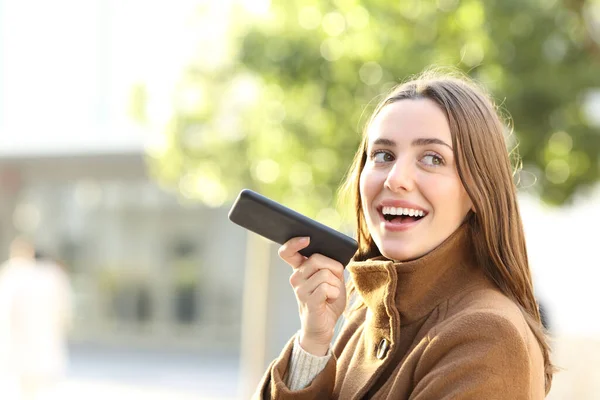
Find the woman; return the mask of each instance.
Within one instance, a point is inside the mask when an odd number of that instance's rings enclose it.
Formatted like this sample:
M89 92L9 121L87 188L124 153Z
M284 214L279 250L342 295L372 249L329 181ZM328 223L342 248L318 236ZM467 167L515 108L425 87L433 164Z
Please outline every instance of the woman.
M549 357L549 348L534 295L510 163L503 135L504 127L488 95L468 80L444 75L426 74L393 90L377 107L366 128L345 186L354 199L359 249L347 268L350 277L348 294L356 293L356 301L335 344L330 348L335 325L347 305L342 264L321 255L305 258L297 252L308 245L309 238L293 238L280 248L279 255L295 269L290 279L298 300L302 328L268 369L257 391L256 398L291 399L337 398L348 399L542 399L550 388L553 369Z

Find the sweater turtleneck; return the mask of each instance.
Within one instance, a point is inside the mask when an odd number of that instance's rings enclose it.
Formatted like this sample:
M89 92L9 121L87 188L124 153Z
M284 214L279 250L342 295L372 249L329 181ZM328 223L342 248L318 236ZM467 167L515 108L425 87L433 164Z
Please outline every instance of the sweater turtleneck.
M409 324L427 315L443 301L464 290L474 286L489 282L482 270L476 263L468 225L464 223L440 245L428 253L414 260L403 262L399 262L380 257L365 261L351 262L347 267L357 292L367 307L374 326L384 330L391 329L390 336L395 337L393 331L404 325Z

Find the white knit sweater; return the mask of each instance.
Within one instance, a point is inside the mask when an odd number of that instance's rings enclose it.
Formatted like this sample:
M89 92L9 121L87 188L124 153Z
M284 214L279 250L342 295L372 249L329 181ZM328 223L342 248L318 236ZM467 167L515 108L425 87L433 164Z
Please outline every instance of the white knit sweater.
M299 334L297 334L294 343L287 376L286 379L286 384L290 390L300 390L310 385L313 380L325 367L331 356L331 350L330 348L325 356L315 356L305 351L301 346L299 342Z

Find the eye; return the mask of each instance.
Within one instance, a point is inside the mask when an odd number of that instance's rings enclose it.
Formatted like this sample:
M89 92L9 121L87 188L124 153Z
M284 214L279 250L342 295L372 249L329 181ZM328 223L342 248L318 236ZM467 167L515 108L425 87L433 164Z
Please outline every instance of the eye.
M440 166L444 165L444 161L442 157L436 154L430 153L431 154L426 154L421 160L422 163L428 166Z
M371 153L371 159L376 163L381 163L390 162L394 160L394 158L392 154L386 151L382 150L376 150Z

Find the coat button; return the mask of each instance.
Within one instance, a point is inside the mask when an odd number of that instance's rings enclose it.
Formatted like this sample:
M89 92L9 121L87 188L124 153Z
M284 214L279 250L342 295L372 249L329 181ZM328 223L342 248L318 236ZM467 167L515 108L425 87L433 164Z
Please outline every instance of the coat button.
M384 359L386 355L389 348L389 343L387 339L383 338L379 343L377 352L376 357L380 360Z

